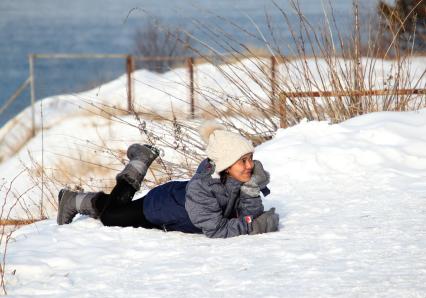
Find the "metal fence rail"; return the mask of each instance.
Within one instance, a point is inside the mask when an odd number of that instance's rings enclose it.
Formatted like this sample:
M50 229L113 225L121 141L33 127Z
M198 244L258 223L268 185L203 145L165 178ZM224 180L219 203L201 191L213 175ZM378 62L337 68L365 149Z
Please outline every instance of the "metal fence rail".
M279 106L280 124L280 128L287 128L288 126L287 115L288 114L287 107L287 100L291 100L303 98L310 98L333 97L349 97L351 98L365 96L372 96L401 95L426 95L426 89L389 89L385 90L359 90L337 91L322 91L300 92L281 92L279 96L280 105Z
M30 77L25 80L25 81L15 92L5 103L0 109L0 115L9 108L9 107L18 97L30 84L31 80Z

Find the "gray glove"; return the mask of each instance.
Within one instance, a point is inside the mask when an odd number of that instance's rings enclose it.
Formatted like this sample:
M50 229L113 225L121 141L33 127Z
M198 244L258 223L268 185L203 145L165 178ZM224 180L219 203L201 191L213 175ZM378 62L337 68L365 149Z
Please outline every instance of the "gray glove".
M258 196L259 197L249 197L241 198L238 202L238 214L242 216L249 216L256 217L264 212L264 207L262 203L262 199Z
M279 214L275 213L275 208L271 208L270 210L265 212L261 215L253 220L252 225L252 231L248 234L252 235L278 231L279 219Z
M260 194L260 190L266 187L270 180L270 176L268 172L264 170L263 166L260 161L256 160L254 160L254 166L253 170L252 175L249 181L244 183L241 187L241 193L244 194L249 197L258 197Z

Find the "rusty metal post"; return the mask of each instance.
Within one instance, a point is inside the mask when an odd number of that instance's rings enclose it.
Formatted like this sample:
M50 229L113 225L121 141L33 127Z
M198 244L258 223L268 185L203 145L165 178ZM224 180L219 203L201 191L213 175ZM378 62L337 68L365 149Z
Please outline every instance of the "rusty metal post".
M36 133L35 114L35 103L36 99L35 90L35 83L34 64L34 59L35 55L30 53L29 58L29 68L30 88L31 104L32 124L32 136L34 137Z
M286 128L288 127L287 120L287 114L286 101L287 97L285 93L281 93L279 96L279 106L280 124L280 128Z
M127 96L128 106L128 110L130 113L133 109L133 92L134 94L133 87L133 82L132 75L134 71L135 66L134 64L134 60L132 55L127 55L126 59L126 63L127 83Z
M192 119L196 118L195 117L195 109L194 104L195 106L194 89L194 71L193 67L194 61L193 57L189 57L187 60L188 69L189 73L189 81L190 101L190 114Z
M275 57L273 56L270 57L271 63L271 100L272 106L275 110L276 101L275 99L276 91L276 66L277 62Z
M354 87L355 91L362 91L362 85L363 77L361 61L361 41L360 30L359 9L359 5L358 0L353 0L353 10L355 15L354 24L355 31L354 34L355 47L355 51L353 59L354 83ZM353 96L350 101L351 103L350 111L352 116L354 116L362 114L362 96Z

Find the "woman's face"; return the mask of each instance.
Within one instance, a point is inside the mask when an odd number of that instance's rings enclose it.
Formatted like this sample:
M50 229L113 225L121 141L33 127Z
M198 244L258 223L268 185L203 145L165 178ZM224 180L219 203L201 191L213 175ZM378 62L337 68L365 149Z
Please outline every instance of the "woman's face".
M253 168L254 166L253 157L253 153L249 153L242 156L242 157L226 170L227 174L237 180L244 183L245 182L249 181L251 177Z

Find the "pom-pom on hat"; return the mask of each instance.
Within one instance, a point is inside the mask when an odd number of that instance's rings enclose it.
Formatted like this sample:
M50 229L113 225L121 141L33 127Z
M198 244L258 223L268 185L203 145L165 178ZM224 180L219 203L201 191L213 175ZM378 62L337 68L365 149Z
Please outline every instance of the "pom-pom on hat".
M206 151L207 157L211 159L215 164L215 174L218 174L232 165L245 154L253 152L254 148L251 142L239 134L227 130L224 126L213 120L207 120L199 127L199 132L202 139L206 144Z

